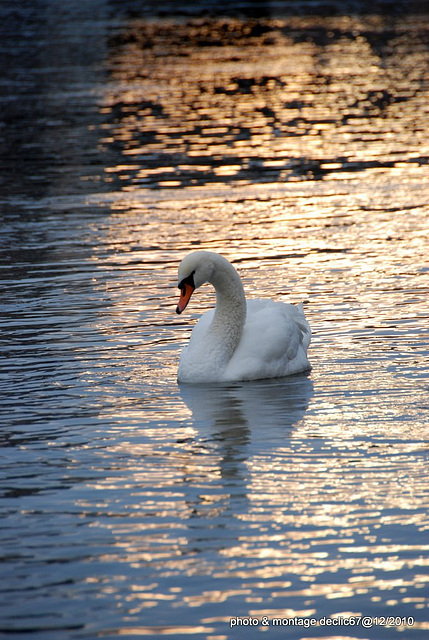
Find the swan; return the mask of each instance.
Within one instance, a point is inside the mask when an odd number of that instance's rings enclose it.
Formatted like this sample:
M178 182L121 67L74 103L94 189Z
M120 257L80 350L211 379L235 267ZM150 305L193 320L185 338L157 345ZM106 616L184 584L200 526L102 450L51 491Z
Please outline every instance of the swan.
M307 350L311 337L311 330L303 312L302 303L297 306L267 299L251 299L247 301L239 274L228 260L219 254L207 251L194 251L183 258L178 271L178 287L181 292L176 311L179 315L185 310L195 289L208 282L214 286L216 294L216 307L203 315L194 327L188 345L183 348L178 366L178 383L194 383L252 380L281 377L306 371L311 368L307 356Z

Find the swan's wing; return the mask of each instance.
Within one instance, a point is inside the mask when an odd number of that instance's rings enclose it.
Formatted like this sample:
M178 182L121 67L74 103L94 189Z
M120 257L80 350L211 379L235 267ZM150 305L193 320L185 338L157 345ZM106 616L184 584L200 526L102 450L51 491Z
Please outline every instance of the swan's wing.
M308 322L304 314L303 306L302 301L296 306L289 304L283 304L283 306L289 308L290 316L297 326L301 333L301 344L306 350L311 340L311 330Z
M246 340L256 340L256 348L259 353L265 353L268 358L272 355L277 356L286 353L289 359L295 357L297 351L300 346L307 348L311 338L311 331L304 314L302 303L297 306L290 304L261 299L253 299L248 301L248 312L247 321L244 333ZM257 337L261 336L262 340L258 341Z
M276 377L304 371L310 368L306 353L307 348L311 338L311 332L301 305L296 306L270 300L257 299L248 301L246 324L244 328L242 338L227 367L226 379L251 379Z

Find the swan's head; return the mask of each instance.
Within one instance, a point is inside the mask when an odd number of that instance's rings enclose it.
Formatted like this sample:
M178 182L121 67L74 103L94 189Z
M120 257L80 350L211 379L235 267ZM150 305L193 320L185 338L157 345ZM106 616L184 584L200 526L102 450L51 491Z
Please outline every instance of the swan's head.
M216 260L223 259L219 255L211 252L203 251L196 251L187 255L182 261L179 267L178 276L178 287L181 291L179 302L175 311L179 314L184 311L191 297L194 290L205 283L210 281L214 272Z

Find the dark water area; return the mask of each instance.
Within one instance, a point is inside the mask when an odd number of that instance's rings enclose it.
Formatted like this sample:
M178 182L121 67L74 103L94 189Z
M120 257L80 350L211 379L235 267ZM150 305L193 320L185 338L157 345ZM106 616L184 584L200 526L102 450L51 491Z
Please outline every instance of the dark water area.
M60 640L149 636L217 640L244 638L423 640L428 635L428 466L429 16L425 2L140 2L136 0L21 1L0 3L0 419L0 636ZM196 248L220 251L238 268L248 296L302 302L314 335L309 353L312 373L283 379L225 385L179 386L176 381L178 357L198 316L215 304L212 290L202 287L184 316L176 317L177 267L184 254Z
M233 184L322 179L346 172L353 175L366 170L391 168L406 161L417 168L428 161L420 142L425 135L427 114L423 89L427 81L427 68L418 61L427 60L427 15L413 12L414 3L381 3L384 12L365 14L366 3L357 4L362 13L347 14L347 3L238 3L224 6L230 15L214 17L214 3L163 4L131 2L82 2L75 0L61 6L52 1L2 5L2 148L1 161L2 191L7 197L29 193L36 196L64 194L64 180L70 182L71 194L137 187L161 188L213 184ZM390 145L383 144L387 136L395 139ZM396 136L396 125L400 123L401 135ZM312 13L323 6L322 16Z

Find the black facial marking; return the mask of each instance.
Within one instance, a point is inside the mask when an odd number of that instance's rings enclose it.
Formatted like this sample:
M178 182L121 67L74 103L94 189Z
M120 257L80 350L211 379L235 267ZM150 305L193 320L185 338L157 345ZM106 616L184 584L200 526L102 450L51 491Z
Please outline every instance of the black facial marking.
M178 284L178 288L182 290L182 292L185 288L185 285L190 285L194 290L195 288L194 279L195 269L190 275L185 278Z

